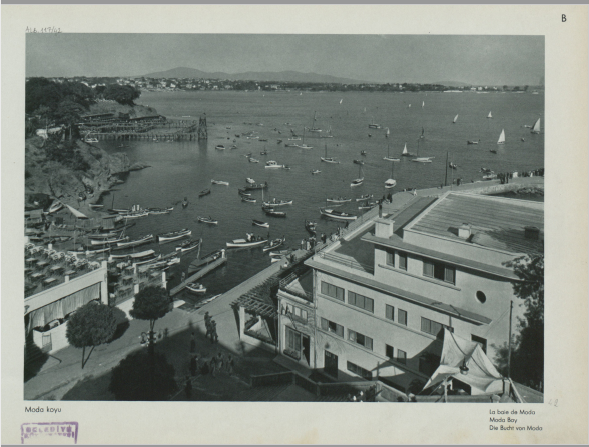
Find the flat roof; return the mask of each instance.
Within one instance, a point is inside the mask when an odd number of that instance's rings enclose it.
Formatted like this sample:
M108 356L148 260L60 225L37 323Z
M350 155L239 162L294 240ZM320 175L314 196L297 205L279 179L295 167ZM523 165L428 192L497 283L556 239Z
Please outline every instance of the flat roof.
M471 236L468 242L480 246L515 253L534 253L542 251L544 223L544 204L540 202L503 198L474 194L449 193L438 201L415 220L406 226L406 230L414 231L462 242L467 242L458 236L458 228L464 224L469 224L471 228ZM525 226L534 226L540 230L540 238L536 240L525 237Z

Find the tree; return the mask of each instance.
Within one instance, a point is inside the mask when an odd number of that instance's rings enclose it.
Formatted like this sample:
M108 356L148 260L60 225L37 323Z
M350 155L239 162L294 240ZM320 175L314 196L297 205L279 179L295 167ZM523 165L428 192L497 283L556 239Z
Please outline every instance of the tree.
M77 310L71 317L66 328L66 338L71 345L77 348L82 348L82 370L96 346L110 342L113 338L117 327L117 322L112 309L108 306L95 301L91 301ZM85 360L85 350L87 346L92 348Z
M111 380L109 385L109 389L115 396L116 400L133 401L158 400L167 400L171 394L178 390L176 382L174 378L175 374L173 366L169 364L163 354L157 354L153 359L141 351L130 354L117 365L112 371Z
M134 87L129 85L109 84L106 88L103 93L104 98L108 100L113 100L119 103L119 104L133 106L134 104L134 100L140 96L141 92Z
M170 311L171 303L168 293L164 288L157 286L147 286L136 295L130 314L133 318L150 321L150 340L149 344L150 354L153 355L154 349L153 331L156 320L163 317Z
M526 310L523 318L518 318L518 325L519 333L516 337L512 346L511 367L511 376L517 381L537 389L542 389L544 366L544 258L543 254L533 254L517 258L504 264L512 268L520 280L512 282L514 294L525 302ZM498 350L497 361L500 369L505 375L507 371L508 355L508 346L506 345Z

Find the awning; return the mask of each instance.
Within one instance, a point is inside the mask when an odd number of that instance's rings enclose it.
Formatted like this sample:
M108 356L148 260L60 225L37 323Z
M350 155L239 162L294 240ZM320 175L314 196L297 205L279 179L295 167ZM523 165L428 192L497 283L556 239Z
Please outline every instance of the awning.
M425 386L424 389L440 384L450 378L455 378L467 384L471 387L471 395L502 393L503 389L503 378L490 360L484 352L480 344L465 339L454 334L446 328L444 330L444 343L440 365ZM462 374L461 367L465 364L468 369L467 374Z

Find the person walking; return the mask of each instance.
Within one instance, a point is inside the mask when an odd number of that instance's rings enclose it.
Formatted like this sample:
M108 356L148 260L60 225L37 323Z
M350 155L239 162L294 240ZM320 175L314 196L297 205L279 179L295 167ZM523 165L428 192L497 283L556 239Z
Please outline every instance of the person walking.
M216 326L216 323L213 319L212 321L212 342L214 343L218 342L218 338Z
M233 372L233 359L231 355L232 354L228 354L228 358L226 362L226 370L229 375L231 375Z
M216 377L216 361L213 355L209 363L209 370L212 376L212 377Z
M192 384L190 378L190 376L186 376L186 381L184 390L185 390L186 397L189 401L192 397Z

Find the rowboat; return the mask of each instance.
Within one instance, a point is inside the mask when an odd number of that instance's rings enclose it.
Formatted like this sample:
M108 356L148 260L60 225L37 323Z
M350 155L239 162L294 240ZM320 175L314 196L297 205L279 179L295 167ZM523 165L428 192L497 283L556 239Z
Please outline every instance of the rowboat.
M468 139L467 144L472 145L477 144L481 141L480 140L476 141L477 140L469 140Z
M180 251L182 253L189 251L190 251L199 247L201 242L201 239L197 240L188 240L183 242L177 246L175 248L176 251Z
M266 162L265 168L284 168L284 165L279 165L276 161L272 160L271 160Z
M357 216L352 214L329 209L320 208L320 213L325 216L335 219L342 220L356 220Z
M341 197L337 198L327 198L326 201L329 202L336 203L340 203L351 202L352 200L351 198Z
M112 208L106 210L110 213L122 214L126 214L131 212L131 209L117 209Z
M274 208L262 207L263 212L267 215L270 216L275 217L279 217L283 218L286 217L286 213L284 212L279 211L275 211Z
M263 202L263 206L266 207L273 207L280 206L291 205L293 201L291 200L281 200L277 201L276 199L271 200L273 201L267 202Z
M244 202L251 203L255 203L256 201L257 200L252 198L244 195L241 196L241 201Z
M79 249L71 251L66 252L71 255L80 255L82 254L87 256L91 256L96 254L103 253L110 251L112 249L109 247L97 249L88 249L88 247L80 247Z
M150 249L139 253L124 254L118 255L111 255L110 258L113 259L124 259L128 258L137 259L143 258L151 256L155 254L154 250Z
M312 235L316 235L316 231L317 223L309 220L306 220L305 223L305 227L308 232Z
M128 214L121 214L121 216L125 219L130 219L144 217L149 215L149 212L144 210L144 211L133 212Z
M263 248L263 252L266 252L278 247L283 244L283 243L285 240L284 236L283 238L275 239L270 242L265 246Z
M318 174L322 172L321 170L313 170L310 172L314 175Z
M269 223L254 219L252 221L252 225L253 225L265 228L269 228Z
M187 229L182 229L177 231L165 233L158 235L158 242L163 242L176 240L191 235L191 230Z
M364 165L365 162L362 160L358 160L356 159L352 161L356 164L363 165Z
M202 197L211 193L210 189L206 189L199 192L198 196L201 197Z
M229 186L229 183L225 181L213 180L211 180L211 183L214 184L224 185Z
M254 179L250 178L246 178L246 182L249 184L254 184L256 183Z
M202 284L198 283L189 283L186 287L186 289L194 293L199 293L197 294L206 293L206 289Z
M256 184L246 185L245 186L245 190L251 190L264 189L268 188L268 183L266 182L262 183Z
M356 198L356 200L357 202L362 201L369 200L375 197L374 196L373 194L364 194L366 195L362 195L360 198Z
M105 206L101 204L89 204L89 207L92 209L101 209Z
M152 241L154 237L152 233L141 238L134 240L126 242L117 242L117 248L122 248L138 246L144 244L148 243Z
M215 149L219 150L223 150L226 148L222 145L218 145L214 147L216 148Z
M201 223L213 224L214 225L218 224L218 221L213 219L209 216L207 217L197 217L197 221Z
M259 163L259 160L255 159L250 157L248 160L250 163Z
M378 204L374 202L367 202L367 203L358 207L359 210L362 210L371 209Z
M229 248L248 247L253 247L263 245L267 243L266 239L261 238L260 240L235 239L231 242L226 242L226 246Z
M135 262L133 262L133 264L138 265L143 265L147 264L154 263L160 260L162 256L160 255L156 256L158 257L154 257L146 260L142 260Z
M123 237L116 239L91 239L90 241L91 245L107 245L114 244L120 242L129 240L128 235L127 237Z
M239 188L238 189L238 194L242 196L245 196L250 197L251 195L251 193L249 193L245 192L245 189Z
M115 238L121 234L121 232L117 231L115 232L99 233L91 234L87 235L88 239L92 239L101 240Z

